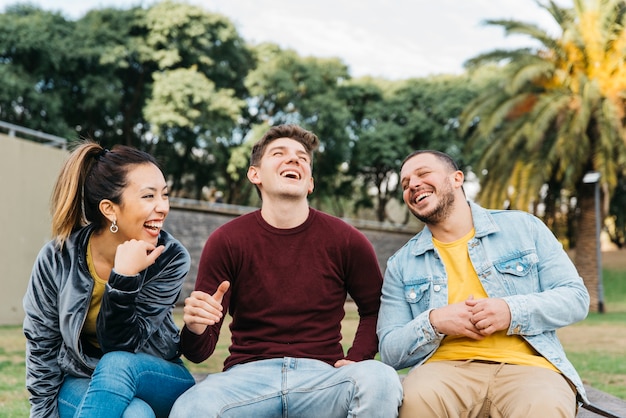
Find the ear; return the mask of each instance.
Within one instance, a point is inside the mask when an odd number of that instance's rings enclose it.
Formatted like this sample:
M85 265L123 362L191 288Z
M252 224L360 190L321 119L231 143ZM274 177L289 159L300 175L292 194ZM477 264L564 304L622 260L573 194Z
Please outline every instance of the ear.
M308 194L311 194L313 192L314 188L314 180L312 176L310 179L310 184L308 188Z
M250 166L248 170L247 175L248 178L251 183L257 185L261 184L261 181L258 168L254 166Z
M459 170L458 170L453 173L453 177L454 185L459 188L463 186L464 180L464 175L463 171Z
M117 206L113 202L108 199L104 199L100 201L99 205L99 209L104 216L111 222L112 222L117 219L117 211L116 213Z

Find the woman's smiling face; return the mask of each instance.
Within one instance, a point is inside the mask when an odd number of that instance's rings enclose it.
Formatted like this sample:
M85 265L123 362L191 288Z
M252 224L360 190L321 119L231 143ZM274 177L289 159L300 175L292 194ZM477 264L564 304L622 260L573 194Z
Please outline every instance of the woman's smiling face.
M119 228L118 235L122 241L133 239L146 241L156 245L164 221L169 212L169 199L167 183L160 169L152 163L134 165L127 173L127 185L122 194L120 205L116 205L117 216L116 220Z

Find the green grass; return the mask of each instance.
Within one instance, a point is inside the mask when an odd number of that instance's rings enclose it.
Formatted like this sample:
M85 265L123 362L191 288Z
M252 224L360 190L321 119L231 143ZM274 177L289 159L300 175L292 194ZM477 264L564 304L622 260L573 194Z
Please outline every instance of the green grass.
M578 372L586 383L597 389L611 394L622 399L626 400L626 358L625 354L608 353L601 351L591 351L589 352L572 352L568 353L568 357L575 366Z
M626 313L626 271L607 270L603 270L603 279L602 279L604 291L604 299L607 312L617 312Z
M563 329L558 332L568 357L586 384L620 398L626 400L626 337L626 277L626 271L605 270L603 272L603 280L605 309L605 313L590 313L584 321Z
M603 270L603 279L606 313L592 313L582 322L558 331L568 356L578 371L585 383L605 392L626 400L626 313L626 271ZM0 418L15 418L28 417L29 408L27 391L25 389L25 371L24 352L25 340L20 326L0 326ZM228 352L229 333L228 327L224 326L216 351L213 356L201 364L197 365L185 360L186 364L193 373L211 373L220 371ZM358 317L355 309L348 309L343 324L343 335L346 348L352 340L357 325ZM182 318L178 312L175 318L180 325Z
M0 417L5 418L9 418L28 417L29 413L28 393L25 389L25 363L24 359L25 341L24 337L19 326L2 326L0 332Z

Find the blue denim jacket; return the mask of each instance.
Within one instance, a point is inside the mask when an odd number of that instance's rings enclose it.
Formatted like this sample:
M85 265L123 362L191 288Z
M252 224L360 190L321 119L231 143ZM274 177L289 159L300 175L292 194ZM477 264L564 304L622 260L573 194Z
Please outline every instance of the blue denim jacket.
M506 210L488 210L470 202L476 236L468 242L469 257L486 292L491 298L501 298L508 302L512 320L507 334L521 336L539 353L552 363L577 389L580 401L588 403L582 381L567 357L556 335L556 329L584 319L588 313L589 295L581 277L559 242L541 220L526 212ZM426 227L411 239L388 260L382 292L382 299L377 328L381 360L397 369L421 365L436 351L444 336L435 332L429 321L429 311L448 304L447 275L443 264L433 245L431 231Z

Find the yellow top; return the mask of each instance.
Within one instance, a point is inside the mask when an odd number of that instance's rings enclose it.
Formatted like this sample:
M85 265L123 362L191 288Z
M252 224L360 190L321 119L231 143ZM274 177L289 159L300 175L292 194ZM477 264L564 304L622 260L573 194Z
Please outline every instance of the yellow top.
M520 336L506 334L507 330L500 330L480 341L462 336L445 336L435 354L427 361L452 360L463 360L474 359L501 362L512 364L544 367L559 372L552 364L539 354ZM442 243L433 238L433 242L445 266L448 278L448 304L466 301L471 294L475 300L488 297L474 269L469 256L467 244L476 232L473 228L468 234L458 240L448 243Z
M101 306L102 298L104 294L107 281L99 277L96 271L91 251L91 240L90 238L87 249L87 262L90 274L94 280L94 285L89 308L82 331L82 336L92 345L99 348L100 346L97 339L96 332L96 326L97 319Z

